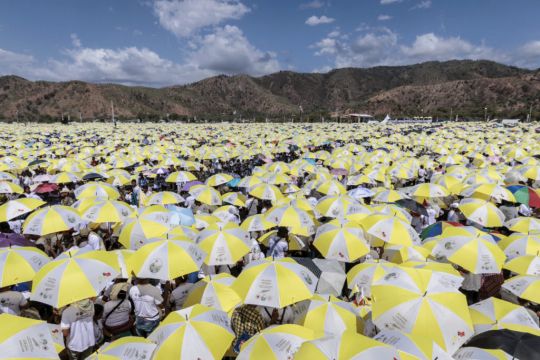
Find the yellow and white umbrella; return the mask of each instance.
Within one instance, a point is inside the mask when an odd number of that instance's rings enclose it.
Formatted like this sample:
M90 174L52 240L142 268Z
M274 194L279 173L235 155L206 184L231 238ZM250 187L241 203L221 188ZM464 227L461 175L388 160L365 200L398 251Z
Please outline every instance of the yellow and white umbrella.
M498 246L501 247L509 260L520 256L527 255L535 255L540 253L540 235L531 235L519 233L514 233L509 236L503 238L498 242Z
M30 299L50 305L55 308L59 308L77 301L98 296L101 291L119 274L119 266L117 260L114 255L101 251L92 251L80 255L54 260L44 265L36 274L32 283L32 293Z
M241 224L241 228L247 231L265 231L271 228L276 226L275 224L266 220L264 214L256 214L246 218Z
M222 200L219 192L213 188L209 186L205 185L194 185L189 189L189 193L198 201L204 204L211 205L222 205Z
M450 195L449 191L444 187L440 185L433 183L422 183L411 188L406 191L409 196L423 198L433 198L444 197Z
M119 199L120 195L117 189L113 186L109 184L102 182L89 182L75 189L74 193L77 199L80 199L90 197L95 197L106 198L110 200L114 200Z
M8 181L0 181L0 194L21 194L24 192L22 187L12 182Z
M111 200L104 201L100 201L86 208L82 213L82 219L95 223L111 223L124 222L134 210L126 203L121 201Z
M346 187L336 180L329 180L320 184L316 189L317 192L327 195L335 195L346 194Z
M90 360L128 360L126 359L141 360L150 359L153 352L156 347L155 343L142 337L129 336L120 338L109 343L107 342L103 344L103 345L86 359Z
M168 175L165 181L171 183L182 183L196 180L196 177L191 173L187 171L178 171L172 173Z
M513 360L514 358L506 353L502 350L496 349L485 349L474 347L462 347L452 356L456 360Z
M374 282L371 289L373 297L372 314L374 324L383 329L394 329L420 336L433 340L447 352L453 353L471 337L474 332L465 296L452 284L446 282L440 274L427 270L413 269L402 267L394 267L392 270Z
M249 188L249 194L258 199L265 200L276 201L282 198L283 195L277 186L270 184L265 183L261 183Z
M223 358L227 350L230 346L235 336L230 326L229 318L225 312L200 305L197 305L192 307L170 313L153 332L149 335L148 339L158 344L151 358L157 360L192 359L218 360Z
M143 218L129 218L124 225L123 225L119 235L119 243L128 249L136 250L145 244L148 243L149 239L159 237L165 234L170 229L167 225L156 221L146 220Z
M418 245L407 246L401 245L385 245L384 248L383 259L397 264L401 264L405 262L412 261L426 261L426 259L429 255L430 251L427 249Z
M505 264L504 264L503 268L511 271L517 274L522 275L540 275L540 257L537 255L523 255L510 260Z
M17 217L28 213L45 204L46 202L38 199L32 198L19 198L21 199L12 200L7 202L0 206L0 222L8 221Z
M50 234L70 230L82 222L81 218L78 211L70 207L57 205L43 208L34 212L28 216L23 225L23 233L27 235L35 235L42 236Z
M243 302L240 296L230 287L235 280L235 277L226 273L222 273L220 274L207 276L192 287L184 302L184 307L188 307L194 305L199 304L227 312L227 313Z
M404 360L409 360L418 359L414 356L400 351L395 348L352 331L346 331L339 335L329 335L310 341L304 342L294 356L294 360L324 360L333 359L338 360L353 359L358 360L381 359Z
M226 183L232 180L234 178L231 175L222 173L218 173L209 177L205 182L206 185L215 187Z
M305 313L301 314L295 319L295 323L305 326L318 332L329 334L340 334L346 331L357 331L357 320L358 314L352 303L346 302L335 297L331 296L314 295L312 299L307 300L308 304Z
M207 255L204 261L208 265L214 266L221 265L230 265L234 264L250 251L251 247L250 237L248 233L234 223L228 223L224 225L218 224L212 224L198 234L196 242Z
M271 326L259 332L243 344L240 352L236 358L237 360L262 359L274 360L287 359L293 359L294 354L303 343L310 340L313 340L316 336L314 331L306 327L293 324L285 324Z
M383 330L373 337L373 339L392 346L402 351L414 356L418 359L425 360L437 359L438 360L453 360L452 356L441 348L441 347L431 340L417 335L413 335L399 331L383 329Z
M187 274L199 271L206 253L199 248L196 244L187 241L169 240L160 240L146 244L138 249L135 253L130 256L127 262L130 270L134 275L140 278L145 278L165 280L171 280Z
M378 192L377 192L375 196L373 197L373 201L377 202L390 203L403 199L407 199L410 198L406 195L402 193L395 190L382 190Z
M491 330L507 329L522 332L527 332L540 335L540 329L538 325L525 308L521 306L502 300L492 297L469 306L472 321L476 334Z
M2 324L0 334L0 347L2 351L0 358L5 359L18 359L22 360L29 359L59 359L47 322L17 316L9 314L0 314L0 323Z
M162 192L154 193L146 199L146 206L155 205L159 205L178 204L184 202L185 200L183 197L176 193L169 191L164 191Z
M506 222L505 225L508 229L515 232L519 232L525 234L536 233L540 234L540 219L532 217L517 217Z
M0 287L4 287L25 282L32 280L38 270L51 260L44 252L34 247L8 247L6 248L0 248Z
M311 298L316 287L317 283L317 277L308 269L289 258L286 258L277 260L265 259L252 262L245 268L234 282L232 287L240 296L243 300L245 304L250 304L277 308L281 308Z
M67 172L62 172L57 174L52 177L51 182L52 183L60 184L73 183L81 181L81 178L77 175L73 173Z
M244 195L238 192L231 192L224 194L222 197L223 202L226 203L230 204L235 206L244 207L247 199Z
M512 202L516 202L515 198L511 191L504 187L500 185L496 184L478 184L464 189L460 192L462 196L477 198L485 200L489 200L493 199L500 203L503 200Z
M383 276L388 272L392 271L392 268L396 266L396 264L384 261L376 261L370 260L356 265L347 272L347 280L348 290L357 289L367 296L371 296L371 284Z
M310 215L306 211L294 206L279 206L269 209L265 215L266 220L278 226L294 228L301 228L306 229L306 232L311 234L315 232L315 225Z
M473 236L454 236L446 237L442 236L436 243L431 252L432 256L437 260L446 260L461 267L474 274L491 274L500 272L506 258L504 253L489 237Z
M383 241L390 244L410 246L421 241L420 240L419 236L413 228L406 222L396 217L376 213L363 219L360 223L364 229L368 239L374 242L378 240Z
M516 296L536 303L540 303L540 276L530 275L518 275L507 280L503 283L502 288L508 291Z
M468 198L462 200L459 205L459 209L467 219L486 227L502 227L505 219L504 214L491 202L479 199Z
M335 218L344 218L350 215L360 213L369 213L370 211L357 201L351 197L347 195L339 195L337 196L326 196L320 199L316 205L316 209L321 216Z
M353 262L370 252L369 246L364 233L361 227L350 222L343 222L339 220L333 220L320 226L317 230L313 244L325 258L346 262Z

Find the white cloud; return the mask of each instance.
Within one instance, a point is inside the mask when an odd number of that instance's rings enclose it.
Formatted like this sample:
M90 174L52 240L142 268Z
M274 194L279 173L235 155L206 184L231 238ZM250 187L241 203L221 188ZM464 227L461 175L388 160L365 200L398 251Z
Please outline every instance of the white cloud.
M72 45L77 48L80 48L82 44L81 45L81 41L76 33L72 33L71 35L70 33L70 38L72 42Z
M21 54L2 49L0 49L0 75L8 75L13 74L22 75L34 66L35 59L29 55Z
M320 17L314 16L309 17L304 23L310 26L315 26L323 24L328 24L333 22L336 20L333 18L328 17L324 15Z
M271 73L279 70L280 66L275 53L271 52L264 52L258 49L251 44L238 27L227 25L225 27L216 29L216 31L203 37L198 45L198 49L191 55L190 62L197 65L200 69L216 73L233 74L246 73L252 75L259 75Z
M496 59L496 54L494 50L483 45L475 45L458 37L440 37L432 33L429 33L417 36L414 42L411 46L401 46L401 52L406 55L409 61L416 60L420 61L433 60L462 59Z
M350 40L342 37L338 38L327 36L311 46L315 51L316 56L327 56L335 67L348 67L352 66L367 67L382 65L402 65L434 60L443 61L453 59L487 59L512 64L517 64L520 58L527 58L532 59L527 62L527 67L533 67L534 63L539 64L540 57L534 55L538 45L540 52L540 44L531 43L520 50L521 56L512 56L503 52L499 52L483 44L474 44L459 37L444 37L431 33L419 35L411 45L400 43L398 34L385 27L375 28L366 27L357 35ZM529 56L525 57L525 47L528 51Z
M531 41L526 43L517 50L516 53L518 60L516 61L516 65L531 68L540 68L540 40Z
M412 7L412 9L427 9L431 7L432 5L432 1L430 0L424 0Z
M402 2L404 0L380 0L380 4L382 5L386 5L396 3Z
M324 2L317 0L313 0L313 1L305 3L300 4L300 9L318 9L324 6Z
M380 21L384 21L391 20L393 16L382 14L377 17L377 19Z
M200 29L210 26L215 26L220 24L226 20L237 20L250 11L248 7L236 0L155 0L153 7L161 25L166 29L179 37L188 37L196 32Z

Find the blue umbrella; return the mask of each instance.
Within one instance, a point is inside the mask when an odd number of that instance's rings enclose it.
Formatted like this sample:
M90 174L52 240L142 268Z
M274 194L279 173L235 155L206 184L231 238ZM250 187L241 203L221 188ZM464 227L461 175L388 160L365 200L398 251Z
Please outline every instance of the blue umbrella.
M237 186L241 180L241 178L234 178L228 182L227 183L228 186L233 187L237 187Z
M190 208L186 208L180 207L173 205L167 205L166 208L172 212L170 220L171 225L175 225L175 226L179 225L190 226L195 223L194 214Z

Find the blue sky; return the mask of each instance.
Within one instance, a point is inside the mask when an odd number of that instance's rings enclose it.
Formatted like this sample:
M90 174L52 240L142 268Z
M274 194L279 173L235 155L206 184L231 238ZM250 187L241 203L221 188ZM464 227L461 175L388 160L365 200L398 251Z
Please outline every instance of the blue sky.
M540 27L538 23L540 0L201 0L7 0L0 2L0 74L15 74L31 79L62 81L75 79L96 82L114 82L136 85L163 86L188 83L219 74L248 74L258 76L281 70L308 72L322 72L341 67L368 67L380 65L401 65L433 60L464 59L488 59L531 69L540 67Z

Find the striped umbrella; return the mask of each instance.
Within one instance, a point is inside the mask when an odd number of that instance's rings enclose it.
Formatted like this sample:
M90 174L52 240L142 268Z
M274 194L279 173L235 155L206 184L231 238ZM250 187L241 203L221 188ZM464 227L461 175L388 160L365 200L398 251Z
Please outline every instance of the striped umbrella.
M33 279L37 271L51 260L44 252L34 247L9 247L7 248L0 248L0 287L4 287L30 281Z
M70 207L57 205L47 207L37 210L27 217L23 225L23 233L27 235L33 235L42 236L50 234L69 230L79 225L82 221L78 211Z
M20 216L28 213L45 204L45 202L41 200L32 198L19 198L21 199L12 200L7 202L0 206L0 222L8 221Z

